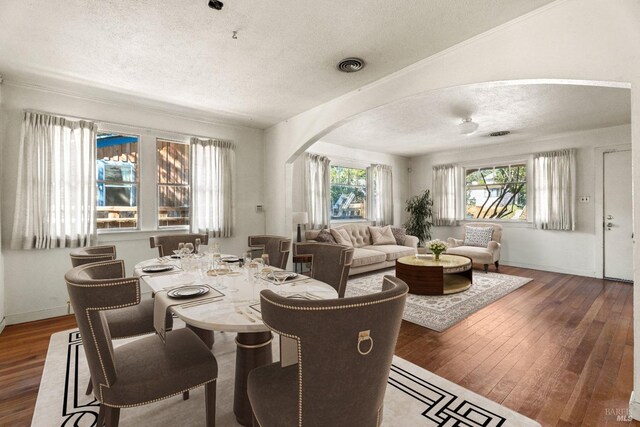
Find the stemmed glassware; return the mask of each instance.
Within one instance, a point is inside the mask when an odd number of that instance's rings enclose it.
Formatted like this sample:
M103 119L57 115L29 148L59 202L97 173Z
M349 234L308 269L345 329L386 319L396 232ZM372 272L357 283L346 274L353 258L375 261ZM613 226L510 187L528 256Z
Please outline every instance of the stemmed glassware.
M190 242L186 242L188 243L184 243L184 251L186 255L188 255L194 252L194 244Z

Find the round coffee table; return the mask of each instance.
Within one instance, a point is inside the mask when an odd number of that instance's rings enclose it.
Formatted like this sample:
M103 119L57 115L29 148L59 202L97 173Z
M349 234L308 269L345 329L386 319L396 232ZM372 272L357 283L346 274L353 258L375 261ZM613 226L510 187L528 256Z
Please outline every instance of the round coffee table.
M396 276L408 284L410 293L424 295L443 295L466 291L472 284L472 260L466 256L442 254L437 262L432 255L410 256L403 257L396 260Z

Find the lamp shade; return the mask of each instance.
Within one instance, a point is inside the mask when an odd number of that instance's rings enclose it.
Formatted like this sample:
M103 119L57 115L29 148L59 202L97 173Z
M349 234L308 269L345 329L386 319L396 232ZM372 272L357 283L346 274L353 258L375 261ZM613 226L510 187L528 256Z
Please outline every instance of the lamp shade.
M307 224L308 222L308 213L306 212L293 212L292 219L293 224Z

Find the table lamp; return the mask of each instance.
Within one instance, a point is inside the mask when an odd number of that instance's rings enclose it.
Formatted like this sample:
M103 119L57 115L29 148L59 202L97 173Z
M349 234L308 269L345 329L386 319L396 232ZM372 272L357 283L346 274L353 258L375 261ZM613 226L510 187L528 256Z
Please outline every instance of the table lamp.
M297 224L297 242L301 242L301 224L307 224L308 222L308 213L306 212L293 212L292 218L294 224Z

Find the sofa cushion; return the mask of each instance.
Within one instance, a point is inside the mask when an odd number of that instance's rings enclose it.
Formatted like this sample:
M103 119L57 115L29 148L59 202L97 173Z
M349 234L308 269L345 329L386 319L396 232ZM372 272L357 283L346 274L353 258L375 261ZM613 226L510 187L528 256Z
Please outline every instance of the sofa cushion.
M347 230L341 228L337 228L335 229L330 229L330 233L334 238L337 244L344 245L349 247L353 247L354 246Z
M472 246L486 248L488 244L491 239L493 232L493 228L489 227L470 227L466 226L465 229L464 246Z
M378 263L384 262L386 259L386 254L380 251L361 248L355 248L351 267L356 267Z
M316 241L326 243L335 244L337 243L335 239L328 229L322 229L317 235L315 238Z
M381 245L394 245L396 242L390 226L380 227L376 227L368 226L369 230L371 234L372 242L374 246Z
M406 237L406 230L402 228L396 227L391 227L391 230L394 237L397 245L403 245Z
M378 251L384 253L386 257L385 260L388 261L392 261L405 256L410 256L415 255L416 251L414 248L410 247L395 245L377 245L375 246L369 246L361 248L373 251Z

